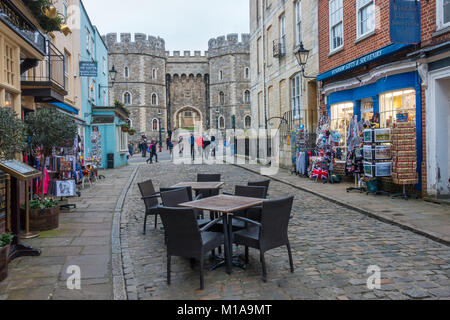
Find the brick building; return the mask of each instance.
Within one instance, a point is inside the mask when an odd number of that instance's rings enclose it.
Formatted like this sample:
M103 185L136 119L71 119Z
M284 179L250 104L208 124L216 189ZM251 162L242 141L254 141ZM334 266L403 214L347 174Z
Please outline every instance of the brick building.
M238 33L211 39L208 44L209 48L206 53L185 51L182 56L178 50L170 53L165 50L165 43L163 39L136 33L132 42L131 34L121 34L119 43L116 33L112 33L105 36L109 51L109 64L118 71L117 78L111 90L110 103L112 104L116 99L123 102L131 112L130 118L132 125L139 134L134 136L134 140L140 139L141 135L145 135L150 139L159 140L160 122L165 134L170 130L181 128L191 130L197 125L204 130L217 129L245 128L251 125L250 106L249 35L242 33L240 42Z
M376 112L380 114L380 128L391 127L396 121L396 113L408 113L410 120L416 123L417 159L417 170L419 181L416 189L426 195L430 186L427 182L427 167L436 167L427 160L427 132L433 130L429 126L427 102L427 87L423 85L426 61L422 61L424 49L427 53L432 48L440 47L439 59L443 60L435 68L448 66L449 51L445 41L448 41L448 1L442 0L416 2L421 6L422 20L422 45L416 45L393 43L390 37L390 0L320 0L319 5L319 57L320 73L317 79L320 87L320 111L331 119L331 129L340 132L342 137L341 147L345 149L347 144L346 134L350 120L353 116L369 121ZM448 123L441 127L440 136L448 136ZM448 120L448 100L442 112ZM448 137L442 140L448 150ZM442 74L449 75L448 70L442 70ZM444 172L448 181L448 169ZM440 85L448 85L444 80ZM447 155L443 159L448 160ZM411 2L413 6L417 3Z

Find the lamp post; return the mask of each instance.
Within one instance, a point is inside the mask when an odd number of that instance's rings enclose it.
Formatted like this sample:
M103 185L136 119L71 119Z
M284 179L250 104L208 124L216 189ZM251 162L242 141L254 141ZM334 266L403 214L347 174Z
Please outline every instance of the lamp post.
M159 147L160 151L159 151L161 154L162 150L162 135L161 118L162 114L159 110L158 114L158 118L159 132Z
M316 77L307 76L305 73L305 67L308 61L310 51L304 48L303 44L301 41L297 49L294 53L298 63L301 68L301 72L303 76L303 77L308 78L315 79Z
M99 91L99 97L101 97L101 89L104 88L111 88L113 87L116 80L117 74L117 72L114 65L113 65L111 70L109 70L109 76L111 84L111 85L104 86L100 84L99 83L99 88L98 93Z

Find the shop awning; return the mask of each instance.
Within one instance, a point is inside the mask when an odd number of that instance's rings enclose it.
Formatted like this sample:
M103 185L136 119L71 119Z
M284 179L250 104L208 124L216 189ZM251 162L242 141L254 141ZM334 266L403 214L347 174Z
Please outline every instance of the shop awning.
M55 106L60 109L68 112L72 114L77 115L79 114L79 110L75 108L64 103L59 102L55 103L57 102L53 103L49 103L54 106Z
M317 81L322 81L344 73L354 69L368 64L381 59L392 55L412 46L413 45L407 44L391 44L384 47L362 56L354 60L335 68L321 74L317 76Z

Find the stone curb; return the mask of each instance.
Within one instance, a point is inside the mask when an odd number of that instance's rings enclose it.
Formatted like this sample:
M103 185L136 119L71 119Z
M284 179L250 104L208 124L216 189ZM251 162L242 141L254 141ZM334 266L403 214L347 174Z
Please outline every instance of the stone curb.
M127 292L125 288L125 282L123 266L123 256L121 245L121 232L120 232L122 213L125 200L126 196L137 173L140 166L137 166L134 170L122 192L116 204L113 221L112 232L112 264L113 286L113 292L114 300L127 300L128 298Z
M298 186L289 182L287 182L272 176L265 176L272 180L288 185L302 191L307 192L319 197L347 208L358 212L370 217L389 224L397 226L405 230L407 230L428 238L432 240L448 246L450 246L450 239L442 238L442 236L438 234L425 230L419 228L410 224L403 222L397 221L393 219L389 216L387 216L357 207L351 204L344 201L335 199L307 188ZM243 169L253 173L261 174L257 171L240 165L234 164L235 166Z

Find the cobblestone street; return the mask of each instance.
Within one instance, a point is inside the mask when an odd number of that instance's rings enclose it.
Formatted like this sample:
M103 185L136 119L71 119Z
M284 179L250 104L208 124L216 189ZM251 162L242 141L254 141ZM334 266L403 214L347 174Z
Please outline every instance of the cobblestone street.
M234 267L232 275L227 275L224 268L206 272L205 278L205 291L199 291L198 265L193 272L187 259L177 258L172 259L172 286L166 285L166 257L162 230L153 230L153 217L148 223L148 231L146 237L142 233L144 207L136 183L152 178L156 187L167 187L181 181L195 181L197 173L221 173L225 191L232 192L235 184L246 184L248 180L258 179L258 175L232 165L174 165L166 162L161 164L141 165L128 194L122 215L121 233L122 249L126 287L129 299L339 299L450 299L450 248L420 235L377 220L279 182L272 181L269 192L271 198L289 194L295 195L293 218L290 225L289 234L294 257L295 273L290 273L286 248L275 249L266 254L268 269L268 283L263 283L258 252L250 249L250 264L246 271ZM381 290L369 290L366 284L368 276L367 269L373 265L380 266L382 279ZM239 253L243 254L243 248L239 248Z

